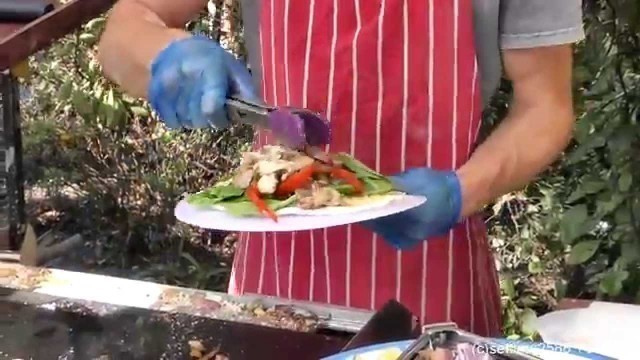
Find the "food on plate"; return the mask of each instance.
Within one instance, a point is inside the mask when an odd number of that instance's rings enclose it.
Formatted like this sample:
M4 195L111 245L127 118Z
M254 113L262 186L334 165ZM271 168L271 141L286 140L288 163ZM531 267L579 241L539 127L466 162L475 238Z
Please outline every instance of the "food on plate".
M353 360L396 360L401 355L402 351L398 348L390 348L388 349L378 350L367 353L356 355Z
M463 344L458 344L455 350L451 350L442 348L430 349L425 349L420 351L414 356L414 360L490 360L493 358L487 352L478 351L474 345L465 343ZM402 352L398 347L390 347L388 348L370 351L362 354L356 355L350 360L394 360L398 359Z
M281 146L269 145L257 151L244 153L239 167L230 178L216 184L210 188L188 196L187 202L195 206L211 206L221 208L236 216L253 216L261 214L277 221L276 211L292 206L308 210L338 206L353 206L376 200L381 196L397 194L390 180L347 154L343 153L310 155L304 152L290 149Z

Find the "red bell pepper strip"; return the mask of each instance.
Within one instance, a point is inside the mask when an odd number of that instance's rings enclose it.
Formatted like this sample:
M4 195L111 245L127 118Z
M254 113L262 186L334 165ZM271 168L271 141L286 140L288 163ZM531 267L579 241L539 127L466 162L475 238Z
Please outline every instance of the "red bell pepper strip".
M246 194L250 201L258 208L259 212L266 216L270 218L275 222L278 222L277 216L273 210L269 208L267 204L261 196L258 189L256 184L252 183L246 190Z
M282 196L290 194L294 192L298 189L303 188L309 185L313 178L313 175L315 171L315 165L310 165L303 168L296 173L292 174L279 184L276 190L275 194L278 196Z
M345 169L335 167L331 169L331 176L341 180L352 186L357 194L362 194L364 191L364 187L363 183L359 180L355 174Z

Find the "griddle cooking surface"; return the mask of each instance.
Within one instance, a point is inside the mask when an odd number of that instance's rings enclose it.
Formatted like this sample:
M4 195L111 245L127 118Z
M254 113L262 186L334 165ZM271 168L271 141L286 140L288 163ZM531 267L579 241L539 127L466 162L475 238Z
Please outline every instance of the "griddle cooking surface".
M0 287L0 359L78 359L116 359L121 360L136 359L190 359L188 340L200 340L207 349L218 347L229 355L230 360L252 359L316 359L338 352L346 343L345 339L314 334L310 334L178 314L172 314L142 309L116 307L105 305L105 312L100 315L80 305L62 300L40 302L40 306L20 304L8 300L4 297L14 292Z

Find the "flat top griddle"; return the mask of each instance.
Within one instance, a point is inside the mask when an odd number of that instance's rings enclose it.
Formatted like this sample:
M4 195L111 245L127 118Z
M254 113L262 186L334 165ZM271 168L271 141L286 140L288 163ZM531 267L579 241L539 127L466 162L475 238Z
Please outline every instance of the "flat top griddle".
M340 351L349 339L346 335L331 336L278 329L242 323L205 318L184 314L173 314L153 310L112 306L104 313L99 315L81 305L57 299L48 303L45 295L38 304L17 303L7 300L8 296L21 292L0 287L0 359L66 359L70 360L83 359L190 359L189 340L199 340L207 349L218 348L232 360L251 359L317 359Z
M191 359L192 341L197 340L203 347L201 354L210 354L215 348L228 357L207 360L276 359L317 359L356 347L378 343L415 338L419 332L415 318L404 306L392 300L375 313L368 311L324 304L292 301L285 299L253 295L233 296L228 294L169 286L156 283L54 269L45 269L0 262L0 359L100 359Z

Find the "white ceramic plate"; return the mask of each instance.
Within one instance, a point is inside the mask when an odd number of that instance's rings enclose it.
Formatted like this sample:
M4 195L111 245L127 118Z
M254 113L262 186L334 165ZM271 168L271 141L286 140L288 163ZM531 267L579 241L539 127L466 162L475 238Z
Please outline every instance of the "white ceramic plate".
M175 215L178 220L202 228L229 231L260 232L278 232L308 230L324 228L361 222L398 213L419 206L425 202L426 198L419 196L399 194L395 195L381 196L378 200L361 205L344 207L330 207L313 210L306 210L295 207L286 208L276 211L279 217L277 223L267 217L238 217L231 215L219 208L204 208L192 206L184 200L180 201L175 209Z

